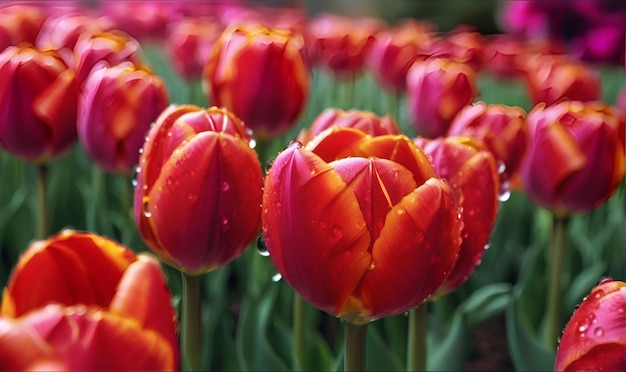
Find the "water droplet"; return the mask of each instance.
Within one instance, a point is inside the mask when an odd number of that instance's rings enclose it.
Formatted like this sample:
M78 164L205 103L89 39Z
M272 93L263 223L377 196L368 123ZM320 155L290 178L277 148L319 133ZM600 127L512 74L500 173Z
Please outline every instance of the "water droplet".
M144 150L143 147L141 148L139 148L139 154L143 154Z
M376 266L376 262L373 260L372 260L369 265L368 268L368 270L373 270Z
M311 168L309 172L311 176L312 175L314 175L318 172L317 171L315 168Z
M394 178L398 178L399 176L399 170L395 169L397 170L393 170L392 173L392 177Z
M136 178L133 178L131 182L132 186L135 187L137 186L138 182Z
M172 177L167 177L166 180L166 186L172 186L174 182Z
M591 324L592 320L596 317L592 313L587 316L588 317L583 318L579 324L578 329L580 333L581 331L581 336L586 332Z
M255 139L251 139L249 142L249 147L253 149L256 147L257 143Z
M298 149L303 147L301 142L297 141L298 140L294 140L290 142L289 143L286 148L287 149Z
M171 137L172 136L172 132L170 131L168 131L167 134L168 137Z
M604 277L606 278L601 279L599 283L599 285L600 285L613 281L613 279L609 277Z
M198 195L194 193L190 192L187 195L188 200L192 203L198 202L197 201L198 199Z
M225 192L230 190L230 184L228 182L224 181L224 183L223 181L221 185L221 189L224 193Z
M226 228L229 222L229 219L225 216L224 215L221 219L221 224L223 228Z
M142 200L142 207L143 213L146 218L150 218L152 215L151 211L149 209L149 199L148 197L144 197Z
M498 166L497 171L500 174L504 173L506 170L506 165L503 160L498 160L497 165Z
M131 182L133 187L136 187L138 183L137 179L140 172L141 172L141 168L140 166L136 166L134 170L134 173L132 177L132 182Z
M399 215L402 215L406 212L402 209L398 209L396 213Z
M490 248L490 244L489 243L485 244L484 249L484 250L488 250Z
M277 283L275 282L279 282L282 278L282 275L279 273L277 273L273 275L271 281Z
M604 331L601 327L597 327L594 331L594 335L598 337L600 337L604 335Z
M260 234L257 240L257 249L258 253L262 256L267 257L271 254L269 252L267 249L264 238L263 234Z
M500 202L505 202L510 199L511 193L508 181L503 181L500 187L498 198Z

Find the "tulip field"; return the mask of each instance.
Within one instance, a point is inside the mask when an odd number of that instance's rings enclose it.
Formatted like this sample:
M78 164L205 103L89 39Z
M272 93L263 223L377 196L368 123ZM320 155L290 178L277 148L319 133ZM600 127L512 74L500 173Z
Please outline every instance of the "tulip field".
M504 2L494 13L502 30L488 35L469 24L442 31L435 22L417 17L395 20L329 11L315 12L306 1L273 6L260 1L0 2L0 9L0 327L0 370L430 371L626 371L626 260L625 223L626 8L617 2L587 1Z

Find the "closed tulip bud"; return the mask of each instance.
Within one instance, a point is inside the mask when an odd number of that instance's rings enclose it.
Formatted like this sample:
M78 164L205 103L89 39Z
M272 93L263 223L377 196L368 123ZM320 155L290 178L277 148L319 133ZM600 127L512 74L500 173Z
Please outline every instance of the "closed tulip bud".
M339 79L351 79L362 72L369 52L374 44L377 33L381 31L384 25L379 20L371 18L352 18L326 13L314 17L309 24L309 29L315 44L314 59L316 63L334 74Z
M45 11L38 6L24 5L12 5L0 9L0 52L9 46L16 46L23 43L30 45L34 45L39 31L46 16Z
M626 283L619 281L614 281L608 278L601 281L582 302L574 312L563 331L556 354L555 371L626 371Z
M95 65L100 61L105 62L112 66L127 61L137 64L141 64L141 47L137 40L122 32L117 30L112 30L99 33L85 33L80 36L77 41L74 48L74 67L76 71L76 79L81 84L87 77Z
M476 78L474 70L466 64L450 58L429 58L422 61L416 61L409 70L407 77L407 93L406 102L413 125L419 136L433 138L445 135L453 119L462 108L474 101L477 95Z
M368 68L372 73L374 77L381 86L390 90L402 92L406 89L406 76L409 69L413 62L421 55L427 52L435 37L435 29L433 25L424 21L408 20L395 27L384 30L376 34L375 41L370 50L366 60Z
M171 106L164 110L150 130L140 157L134 196L134 215L139 232L148 246L166 263L188 274L200 274L223 266L239 256L260 231L261 219L261 201L263 181L261 166L256 153L249 145L251 139L241 120L226 110L214 107L206 109L191 105Z
M90 34L103 32L110 29L112 26L102 19L96 18L81 14L71 14L52 17L48 17L43 23L39 32L35 43L37 48L41 50L56 50L69 67L74 67L74 56L73 51L79 37L84 34Z
M54 51L42 52L34 48L10 46L0 53L0 126L0 146L17 157L32 162L43 163L61 155L68 150L76 142L76 110L78 90L74 74Z
M482 56L485 42L483 35L471 27L463 25L457 27L445 34L437 40L431 48L437 53L444 53L450 57L467 64L476 72L480 71L483 67L483 60Z
M523 76L529 96L533 104L544 103L550 105L564 100L581 101L592 101L600 99L601 89L601 82L599 74L586 64L558 55L541 55L537 54L526 59L523 66L525 72Z
M165 0L154 1L132 0L119 0L111 2L106 1L99 3L99 10L116 28L130 35L134 38L141 40L158 40L163 39L166 35L167 25L172 21L182 18L185 13L185 6L189 7L189 3L184 3L179 1Z
M228 109L244 122L247 127L253 130L258 137L270 137L284 132L291 128L303 111L308 99L310 87L309 70L306 63L304 38L300 35L284 29L271 29L255 24L229 26L223 33L214 46L203 74L210 101L214 105Z
M146 67L133 65L130 61L111 67L101 65L95 67L84 83L79 102L77 128L79 140L90 159L106 172L131 176L138 161L139 153L150 126L168 105L168 96L165 84L161 79Z
M437 293L444 294L453 290L463 284L479 264L488 245L491 233L495 224L499 205L500 182L495 159L482 141L469 137L455 136L431 140L421 139L416 139L416 143L431 158L439 176L449 181L452 186L457 192L463 223L462 240L459 257L451 273L442 285Z
M21 256L4 291L0 313L0 368L10 370L56 367L65 370L80 370L177 369L179 359L174 310L171 305L171 296L157 260L149 254L135 255L131 250L110 239L86 232L67 230L44 240L34 242Z
M328 108L321 113L313 122L307 130L302 130L298 137L298 141L304 144L308 143L311 139L328 128L337 127L345 127L358 129L372 136L376 136L388 134L399 134L399 130L396 123L390 115L386 115L381 117L370 111L362 111L353 109L346 111L334 108Z
M203 70L209 58L211 49L223 31L224 27L220 22L208 17L195 17L193 18L185 18L172 24L166 38L166 50L173 65L177 72L185 79L192 80L201 78Z
M538 204L558 214L590 211L610 198L624 175L625 159L625 142L624 115L605 103L593 102L566 101L552 106L539 104L528 114L529 136L529 147L520 170L525 191Z
M469 136L483 141L488 149L496 158L502 182L510 182L511 179L515 179L527 148L529 135L526 120L527 113L520 107L497 104L487 104L483 102L477 102L463 108L454 119L447 133L448 136Z
M266 247L276 268L283 278L313 306L354 324L362 324L383 317L401 313L416 307L437 289L452 270L459 252L461 224L457 203L452 189L447 182L437 177L430 161L407 137L400 135L371 136L353 128L334 128L323 133L303 147L296 141L277 156L266 177L263 198L263 231Z

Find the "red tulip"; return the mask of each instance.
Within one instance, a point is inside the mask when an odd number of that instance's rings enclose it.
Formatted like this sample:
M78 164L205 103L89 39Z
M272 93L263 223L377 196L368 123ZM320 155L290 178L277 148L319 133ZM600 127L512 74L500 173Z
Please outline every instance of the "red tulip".
M400 92L404 91L406 87L406 76L409 69L413 62L421 55L427 52L433 42L435 30L433 25L424 21L408 20L395 27L384 30L376 34L375 40L367 56L367 64L369 69L378 83L385 88Z
M78 90L74 74L54 51L42 52L33 48L24 46L20 47L10 46L0 53L0 126L0 145L7 151L25 160L35 162L45 162L66 152L76 141L76 110Z
M435 41L431 48L435 54L445 54L448 58L452 58L461 61L471 67L474 71L479 72L483 67L483 60L482 56L485 42L484 37L481 33L468 26L462 25L450 31Z
M521 174L525 190L536 203L558 214L564 214L572 212L587 212L609 199L622 179L625 168L625 142L624 115L605 103L591 102L565 101L552 106L538 104L529 114L527 120L530 133L529 147L521 168Z
M255 131L255 136L267 137L283 133L293 126L305 107L309 93L309 70L306 63L303 36L284 29L269 29L259 25L248 24L228 27L213 47L203 75L212 104L226 108L244 121L245 125Z
M77 81L82 84L96 64L101 61L105 62L112 66L127 61L137 64L141 64L141 47L137 40L122 32L117 30L106 31L108 32L94 33L85 33L80 36L75 45L74 50L74 59Z
M33 46L46 15L45 12L39 6L21 5L13 5L6 7L0 8L0 52L10 46L16 46L24 43Z
M239 256L260 231L263 176L257 154L249 145L250 137L241 121L227 110L214 107L206 109L190 105L168 107L158 118L149 132L140 157L134 197L135 222L142 237L149 247L166 263L188 274L200 274L223 266Z
M626 286L624 282L605 279L596 286L575 311L563 331L556 354L555 371L626 371Z
M406 103L415 129L418 135L428 138L433 138L445 135L453 119L462 108L474 101L477 95L475 71L465 63L449 58L440 58L434 57L421 61L416 61L411 67L407 75L407 92Z
M79 140L90 159L107 172L122 174L131 176L138 162L140 150L150 126L168 105L168 96L165 84L161 79L146 67L133 65L130 61L111 67L100 65L94 68L84 83L79 102L77 127Z
M515 106L508 106L500 104L486 104L482 102L477 102L463 108L454 119L447 132L447 136L468 136L482 140L495 157L498 163L502 176L502 182L508 182L516 177L528 144L528 130L526 122L526 113L522 108Z
M543 103L550 105L563 100L584 101L593 101L600 98L601 90L601 81L598 73L586 64L557 55L535 55L535 57L527 58L524 62L523 68L525 72L523 76L531 100L534 104Z
M175 317L165 279L155 258L145 254L136 255L130 250L114 241L91 233L67 230L45 240L35 242L22 254L10 278L2 299L0 314L0 368L12 370L55 367L62 370L125 369L174 369L178 367L178 350Z
M441 294L449 292L462 285L479 264L487 246L496 220L499 204L500 182L495 159L482 141L468 137L448 137L431 140L416 139L416 144L421 147L426 155L430 156L439 176L449 181L453 188L457 191L463 224L462 236L463 240L460 249L460 254L453 270L439 290Z
M352 18L326 13L322 13L309 22L309 30L316 45L313 58L317 63L335 74L339 78L352 78L362 72L367 56L375 41L376 34L383 29L383 23L377 19L369 18Z
M198 17L186 18L172 24L166 38L166 49L173 66L180 75L186 79L191 80L201 78L203 70L209 58L211 49L223 31L224 27L222 24L211 18L206 17L202 18Z
M358 129L372 136L388 134L399 134L399 130L396 123L390 115L386 115L382 117L368 111L350 110L346 111L334 108L328 108L321 113L313 122L307 130L302 130L298 137L298 141L305 144L318 134L332 127L345 127Z
M366 323L375 319L404 312L417 306L436 290L451 271L459 253L461 223L453 191L447 182L438 178L429 160L407 137L399 135L370 136L353 128L335 128L320 135L303 147L295 142L278 155L266 177L263 198L263 230L265 243L275 266L284 279L310 303L320 309L354 324Z

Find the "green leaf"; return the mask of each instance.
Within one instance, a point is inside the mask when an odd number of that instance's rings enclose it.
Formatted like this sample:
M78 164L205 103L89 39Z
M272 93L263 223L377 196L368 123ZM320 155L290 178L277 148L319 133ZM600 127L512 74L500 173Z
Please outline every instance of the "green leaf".
M598 262L579 273L568 286L564 295L564 299L563 303L564 309L568 309L570 314L571 314L576 306L581 302L583 297L590 292L593 287L601 280L606 269L606 264L602 262Z
M453 317L451 325L444 338L440 340L434 340L432 337L427 339L427 354L427 369L431 371L459 371L461 370L469 352L469 331L461 311L457 311Z
M472 293L459 307L460 310L466 318L467 325L472 327L481 322L504 310L512 300L512 296L513 286L509 283L494 283L483 287Z
M372 327L370 323L368 330L366 350L366 366L369 371L398 371L404 369L404 362L398 359L385 341L384 341L376 327Z
M523 317L523 313L518 313L516 309L516 302L514 301L509 303L506 312L506 322L507 336L511 358L517 371L548 371L553 370L555 354L555 352L546 348L536 334L527 329Z

